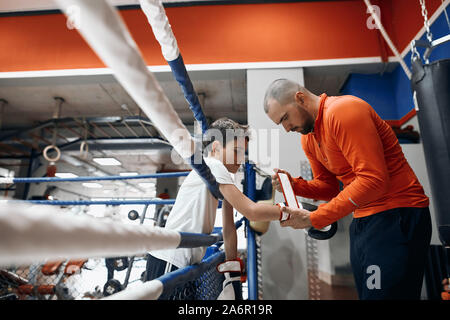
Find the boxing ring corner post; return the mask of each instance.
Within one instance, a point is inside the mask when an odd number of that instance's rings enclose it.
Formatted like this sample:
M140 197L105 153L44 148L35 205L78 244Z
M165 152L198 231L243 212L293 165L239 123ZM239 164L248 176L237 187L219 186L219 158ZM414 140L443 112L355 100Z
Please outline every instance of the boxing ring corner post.
M105 0L55 0L56 3L69 18L72 6L78 7L82 19L77 30L103 62L112 70L116 79L136 102L145 115L155 124L157 128L173 147L175 151L197 171L212 193L218 199L222 198L218 185L209 168L205 163L200 149L181 120L153 74L148 68L137 45L116 9ZM159 20L156 22L164 29L170 28L165 11L154 11ZM165 38L171 45L170 59L176 59L179 53L173 33L171 37ZM155 5L157 1L149 2L148 5ZM162 35L167 36L167 32ZM154 34L158 39L158 34ZM165 51L163 47L163 55Z
M256 238L256 234L250 226L250 222L245 218L246 233L247 239L247 259L248 299L251 300L258 300L258 278L257 261ZM256 198L256 173L254 169L255 165L246 161L245 166L245 171L246 191L246 196L254 202Z

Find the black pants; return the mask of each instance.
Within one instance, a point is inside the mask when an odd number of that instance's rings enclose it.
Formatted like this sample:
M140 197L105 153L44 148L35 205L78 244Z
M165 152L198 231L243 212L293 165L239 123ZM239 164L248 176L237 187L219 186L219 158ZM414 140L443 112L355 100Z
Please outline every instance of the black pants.
M378 213L367 217L353 219L350 228L350 258L357 290L360 299L364 300L381 299L420 299L424 270L431 238L431 220L429 208L410 208L397 208Z
M163 260L157 258L147 253L146 273L145 277L145 281L149 281L158 278L166 273L174 271L178 269L179 268Z

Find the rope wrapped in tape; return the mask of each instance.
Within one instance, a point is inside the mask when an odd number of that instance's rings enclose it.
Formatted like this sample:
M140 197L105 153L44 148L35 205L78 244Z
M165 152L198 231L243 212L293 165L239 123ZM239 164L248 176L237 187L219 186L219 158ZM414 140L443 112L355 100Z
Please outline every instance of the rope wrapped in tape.
M216 299L219 294L222 287L223 276L216 271L217 264L223 262L225 258L225 253L221 251L210 256L199 264L193 265L171 272L151 281L143 283L105 298L102 300L140 300L173 299L187 299L191 300L206 299ZM195 281L195 279L201 278L208 270L214 273L214 283L212 284L206 281ZM208 293L204 292L203 286L208 286ZM194 281L194 284L187 286L184 284ZM194 287L187 291L187 287ZM179 296L174 296L177 292L179 293Z
M75 216L64 210L53 207L14 203L0 203L0 265L13 265L33 263L37 261L49 260L128 256L145 253L154 250L208 246L220 240L222 235L213 235L182 233L172 230L152 226L129 224L107 221L89 216Z
M163 6L160 0L140 0L141 9L146 16L155 36L161 47L162 54L168 63L172 71L174 77L179 84L188 103L190 108L193 113L196 120L201 124L202 132L205 133L208 128L208 124L197 95L186 69L183 59L179 51L176 39L170 25Z
M70 8L76 6L83 18L78 29L81 35L107 66L111 68L118 81L136 102L142 110L161 132L183 159L189 160L194 169L200 174L216 198L221 199L219 186L204 161L197 163L193 161L201 157L201 148L196 148L196 144L174 109L155 77L148 69L140 53L125 24L115 9L104 0L56 0L56 2L66 15L70 15Z

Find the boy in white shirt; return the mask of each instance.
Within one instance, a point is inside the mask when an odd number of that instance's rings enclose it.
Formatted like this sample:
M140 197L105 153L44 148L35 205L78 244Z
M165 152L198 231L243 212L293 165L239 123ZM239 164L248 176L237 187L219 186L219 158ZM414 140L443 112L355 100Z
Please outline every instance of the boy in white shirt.
M226 261L239 261L243 273L243 263L238 259L237 246L237 238L233 215L233 207L248 219L254 221L287 220L289 215L281 211L281 204L275 205L255 203L245 196L236 186L232 176L245 161L245 152L248 140L247 126L243 126L228 118L221 118L212 123L206 134L208 156L205 161L219 185L220 191L224 197L222 204L223 235ZM209 234L213 231L218 203L217 199L212 195L207 186L196 172L192 171L186 178L179 189L176 201L168 217L165 227L171 229L184 232L201 233ZM153 251L148 254L146 277L147 281L157 278L164 274L186 266L201 262L206 251L205 247Z

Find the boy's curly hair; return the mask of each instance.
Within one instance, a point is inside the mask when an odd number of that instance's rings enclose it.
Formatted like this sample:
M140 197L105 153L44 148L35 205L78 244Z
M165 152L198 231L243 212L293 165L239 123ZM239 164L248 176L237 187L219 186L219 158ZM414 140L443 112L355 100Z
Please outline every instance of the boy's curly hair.
M225 117L222 117L213 122L205 133L203 137L203 146L205 151L209 153L211 144L215 141L219 141L223 147L230 141L236 139L239 137L245 137L248 141L249 137L249 126L240 124L233 120Z

